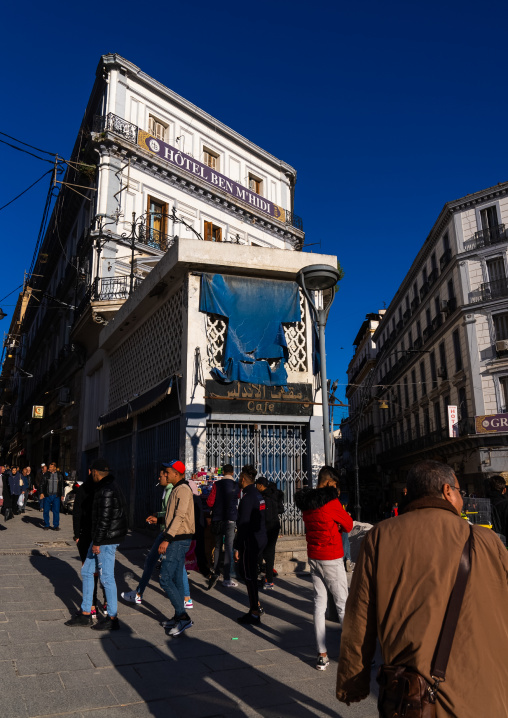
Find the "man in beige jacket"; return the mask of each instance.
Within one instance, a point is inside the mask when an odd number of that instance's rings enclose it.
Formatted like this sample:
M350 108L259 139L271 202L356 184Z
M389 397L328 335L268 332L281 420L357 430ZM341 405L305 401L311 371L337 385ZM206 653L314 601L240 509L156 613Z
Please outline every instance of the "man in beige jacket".
M369 532L364 540L355 569L345 612L337 679L337 698L348 704L360 701L369 695L371 663L378 638L385 664L413 667L431 683L431 666L448 602L455 580L462 551L469 534L469 524L460 517L462 497L458 480L450 467L435 461L426 461L413 466L407 477L409 503L401 516L382 521ZM486 716L499 718L508 716L508 663L506 656L508 641L508 561L506 549L494 532L486 528L474 526L471 568L444 681L438 690L436 717L475 718Z
M162 556L162 564L160 574L160 584L168 596L175 610L175 614L173 618L162 623L168 635L176 636L194 625L185 610L184 599L183 573L185 562L185 556L190 547L195 531L194 506L193 494L189 485L185 480L185 465L180 461L176 460L163 465L166 473L166 482L174 485L167 505L165 521L165 529L159 548L159 552Z

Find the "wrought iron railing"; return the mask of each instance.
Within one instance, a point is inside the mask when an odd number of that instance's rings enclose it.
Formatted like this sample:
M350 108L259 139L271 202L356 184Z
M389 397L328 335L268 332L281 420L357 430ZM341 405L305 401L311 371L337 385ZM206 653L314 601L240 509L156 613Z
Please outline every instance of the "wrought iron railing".
M483 283L480 290L481 294L481 301L487 301L508 296L508 278L503 278L486 283Z
M289 210L285 210L286 216L286 223L289 224L299 230L303 231L303 222L302 218L298 216Z
M140 226L136 240L151 247L163 251L167 251L174 243L174 237L169 236L160 230L148 227Z
M504 224L500 224L493 227L483 229L474 234L474 238L467 243L467 249L474 249L502 242L508 239L507 233Z
M94 132L102 132L111 131L121 135L126 139L134 143L137 143L137 134L138 130L137 126L112 113L108 113L106 116L94 116L93 129Z

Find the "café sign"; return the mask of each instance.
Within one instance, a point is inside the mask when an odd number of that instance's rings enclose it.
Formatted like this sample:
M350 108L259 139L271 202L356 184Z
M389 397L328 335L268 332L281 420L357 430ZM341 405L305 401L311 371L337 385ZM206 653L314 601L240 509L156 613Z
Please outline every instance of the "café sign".
M285 210L267 199L255 193L211 168L199 161L164 142L155 138L145 131L138 130L138 145L149 152L158 156L172 165L188 172L203 180L212 186L225 192L234 198L239 199L246 203L280 221L285 221Z
M285 386L269 386L236 381L231 384L222 384L213 380L206 380L205 385L205 400L209 411L236 414L311 416L313 407L312 390L312 384L289 384Z
M478 434L495 433L508 432L508 413L504 413L500 414L490 415L475 416L476 432Z

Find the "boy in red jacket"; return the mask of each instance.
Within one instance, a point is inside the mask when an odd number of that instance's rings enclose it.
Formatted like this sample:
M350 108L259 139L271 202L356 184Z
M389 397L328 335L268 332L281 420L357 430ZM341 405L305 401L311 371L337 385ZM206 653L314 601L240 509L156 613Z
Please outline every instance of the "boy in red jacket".
M325 670L329 664L325 642L326 632L325 614L327 606L327 589L332 594L336 607L340 623L342 624L348 591L347 580L343 559L344 555L341 532L349 533L353 526L353 519L344 509L339 500L339 475L333 467L323 466L319 472L317 488L298 492L295 496L295 504L301 510L306 529L307 548L314 592L314 623L318 654L316 669Z

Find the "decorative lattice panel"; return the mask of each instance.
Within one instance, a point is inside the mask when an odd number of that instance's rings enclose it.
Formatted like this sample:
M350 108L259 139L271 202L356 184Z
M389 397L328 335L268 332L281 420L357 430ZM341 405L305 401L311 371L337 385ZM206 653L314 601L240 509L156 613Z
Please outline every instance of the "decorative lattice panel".
M306 316L306 309L303 295L300 290L300 302L302 321L297 323L284 323L283 327L289 354L287 365L288 370L294 372L307 372ZM206 318L207 350L208 360L210 368L223 368L224 349L227 332L227 322L220 316L208 313ZM272 366L278 362L270 362Z
M303 531L301 515L294 503L294 493L307 484L307 447L306 428L300 425L282 424L263 424L259 425L234 423L207 422L207 464L213 467L228 463L233 464L237 476L244 464L254 464L260 473L276 483L285 495L285 511L282 517L282 530L284 534L297 534Z
M109 403L110 410L135 396L149 389L167 377L181 370L182 320L182 306L183 290L180 289L139 327L111 356Z
M295 323L288 323L283 325L286 341L288 348L289 354L287 367L289 371L298 372L303 372L307 371L307 353L306 330L306 308L303 293L299 291L300 304L302 321Z

